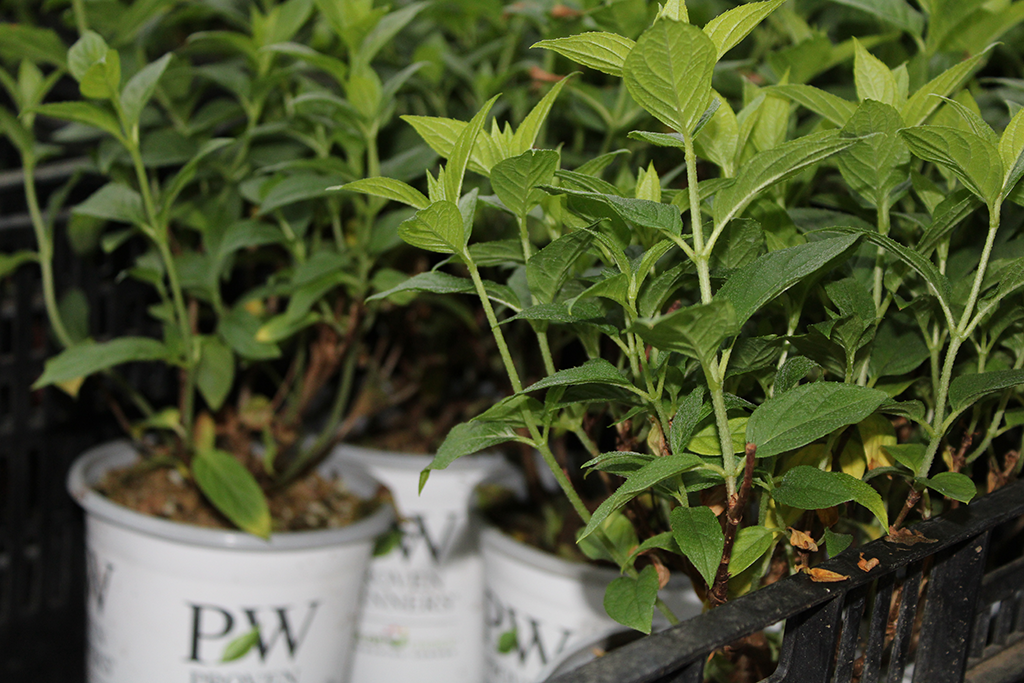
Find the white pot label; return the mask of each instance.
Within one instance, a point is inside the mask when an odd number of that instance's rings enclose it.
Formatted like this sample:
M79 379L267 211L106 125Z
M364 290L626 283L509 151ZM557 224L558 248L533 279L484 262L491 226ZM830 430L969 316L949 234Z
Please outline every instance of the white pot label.
M363 575L370 541L349 546L270 552L230 550L184 545L138 534L90 517L88 531L88 615L89 641L88 670L90 683L345 683L358 601L359 578ZM239 659L223 661L248 636L249 647Z
M378 683L407 680L422 683L479 683L483 675L483 565L478 543L479 529L470 511L474 487L491 471L496 461L492 458L469 458L448 469L433 472L421 495L418 490L420 472L431 459L420 456L386 456L361 449L348 449L363 466L392 491L400 519L400 536L393 539L389 552L372 560L364 590L363 608L357 630L352 682L357 683Z

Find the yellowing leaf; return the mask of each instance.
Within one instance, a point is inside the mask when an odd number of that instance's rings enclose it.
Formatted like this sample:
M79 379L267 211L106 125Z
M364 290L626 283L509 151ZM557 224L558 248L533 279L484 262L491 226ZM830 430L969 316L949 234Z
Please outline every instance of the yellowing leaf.
M791 526L789 529L791 533L789 541L791 545L799 549L811 552L815 552L818 550L818 546L811 537L804 532Z
M814 582L829 582L827 583L847 581L850 577L832 571L819 568L805 568L804 571L810 578Z
M861 439L868 469L874 469L878 467L895 465L893 458L886 452L885 447L897 445L897 439L895 430L889 419L880 414L875 413L859 423L857 429Z
M869 572L880 564L879 558L866 558L864 554L860 552L858 566L863 572Z

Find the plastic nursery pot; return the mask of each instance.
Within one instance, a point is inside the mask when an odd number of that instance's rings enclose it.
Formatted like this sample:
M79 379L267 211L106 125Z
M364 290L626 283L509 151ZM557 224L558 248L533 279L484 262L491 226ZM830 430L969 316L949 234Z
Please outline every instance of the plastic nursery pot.
M423 683L478 683L483 677L483 563L479 548L479 521L472 508L475 487L505 465L498 455L477 455L459 459L444 470L433 471L421 494L419 490L420 472L432 461L432 456L393 453L344 445L337 449L341 457L365 468L370 474L384 483L392 493L400 519L398 532L379 548L380 554L372 559L364 590L364 600L357 630L352 683L414 680Z
M485 631L488 683L533 683L539 680L546 668L594 638L622 628L607 615L603 606L605 587L620 574L613 569L579 562L567 561L521 542L488 524L482 531L482 546L485 568ZM680 620L701 614L702 605L687 580L683 579L677 586L673 581L662 596Z
M108 470L132 464L138 456L128 442L113 442L87 451L71 466L67 489L86 511L86 538L88 569L88 679L90 683L216 683L232 681L299 681L313 683L345 683L348 679L359 590L376 538L388 529L393 516L389 506L382 506L371 515L345 528L276 534L266 541L241 532L195 527L138 513L113 503L92 488ZM320 472L326 476L340 475L353 493L368 497L376 493L377 483L335 457L321 465ZM252 644L240 658L229 661L246 642Z

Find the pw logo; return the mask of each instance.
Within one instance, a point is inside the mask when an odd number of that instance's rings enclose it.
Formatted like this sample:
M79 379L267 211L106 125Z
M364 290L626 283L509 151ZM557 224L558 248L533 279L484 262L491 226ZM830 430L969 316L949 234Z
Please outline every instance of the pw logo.
M250 632L256 634L251 648L256 650L261 661L265 662L275 650L283 650L289 659L293 660L307 635L317 612L320 603L311 600L303 614L291 607L270 607L229 609L223 606L207 604L188 604L191 611L191 629L189 662L215 663L221 660L226 646L239 636Z
M495 651L503 655L516 654L521 665L530 666L531 660L536 660L534 666L545 666L552 658L562 653L573 634L571 630L561 626L544 622L527 614L518 613L513 607L504 604L488 589L485 596L485 613L487 633L487 642L492 644Z
M446 514L443 525L431 524L420 514L407 516L401 523L401 538L399 544L403 557L408 560L416 553L418 548L425 547L434 564L438 563L449 555L460 531L464 517L453 512Z
M86 559L87 583L89 599L94 602L99 613L103 612L112 577L115 568L112 562L102 561L92 550L87 550Z

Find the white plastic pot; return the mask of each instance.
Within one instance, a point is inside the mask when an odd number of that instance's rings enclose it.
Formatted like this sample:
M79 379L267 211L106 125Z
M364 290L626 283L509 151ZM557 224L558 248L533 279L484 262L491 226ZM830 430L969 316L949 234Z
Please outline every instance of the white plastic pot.
M483 563L479 550L479 522L472 509L474 487L503 467L500 456L478 455L459 459L446 469L433 471L421 494L418 490L421 471L433 460L430 456L392 453L344 445L337 449L342 458L359 464L391 490L398 511L401 535L388 552L373 559L367 576L363 605L357 631L352 683L384 683L392 681L416 681L420 683L479 683L483 677Z
M88 569L88 679L90 683L295 683L345 683L348 679L359 589L375 540L391 523L392 511L385 505L368 517L342 529L276 534L267 542L244 533L196 527L141 514L111 502L91 488L108 470L132 464L138 457L128 442L115 442L89 450L74 463L68 477L68 491L85 508ZM333 459L320 466L322 474L342 476L351 491L364 496L373 496L377 484L354 468ZM229 645L257 629L259 637L245 655L234 661L222 662Z
M486 526L481 534L485 569L485 649L487 660L486 683L535 683L550 664L592 639L620 626L606 614L603 605L605 587L621 574L613 569L565 560L520 542L491 526ZM700 614L702 606L686 579L684 587L663 594L676 616L683 619Z

